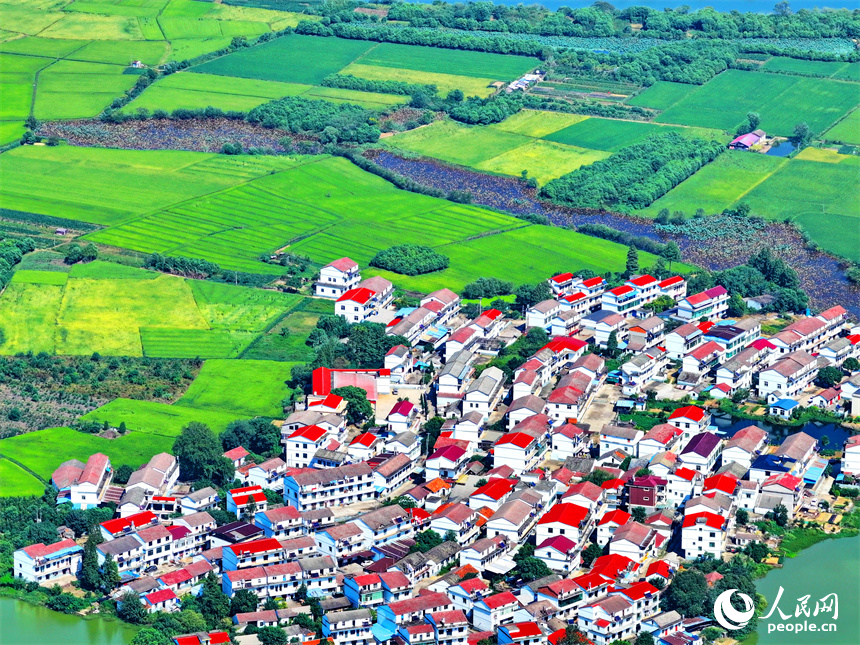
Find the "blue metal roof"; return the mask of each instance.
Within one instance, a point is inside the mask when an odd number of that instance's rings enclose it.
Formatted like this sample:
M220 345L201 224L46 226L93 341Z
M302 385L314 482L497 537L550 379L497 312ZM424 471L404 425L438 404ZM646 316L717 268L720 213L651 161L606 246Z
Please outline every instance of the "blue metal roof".
M791 410L800 405L798 402L791 399L781 399L769 406L773 408L778 408L786 411Z

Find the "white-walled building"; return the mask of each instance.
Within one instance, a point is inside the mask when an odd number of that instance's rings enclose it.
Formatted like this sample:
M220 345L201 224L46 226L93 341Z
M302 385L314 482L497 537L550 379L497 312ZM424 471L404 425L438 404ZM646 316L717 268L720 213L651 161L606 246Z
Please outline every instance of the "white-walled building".
M348 258L344 257L330 263L321 269L319 279L315 284L315 296L337 299L347 291L355 287L360 280L359 264Z

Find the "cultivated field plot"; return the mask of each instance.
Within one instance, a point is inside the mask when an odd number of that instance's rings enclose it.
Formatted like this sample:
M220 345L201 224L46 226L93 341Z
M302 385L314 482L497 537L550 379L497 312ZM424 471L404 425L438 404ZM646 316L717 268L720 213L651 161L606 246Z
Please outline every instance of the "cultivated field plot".
M496 80L511 80L531 71L540 65L540 60L530 57L419 46L385 43L380 43L358 59L357 63L369 65L472 77Z
M824 138L828 140L856 144L860 144L860 108L852 112L824 134Z
M123 67L98 63L61 60L40 71L35 98L34 114L37 118L45 120L83 118L97 115L115 98L134 86L137 76L122 74Z
M299 35L290 35L204 63L194 68L193 71L229 76L314 85L330 74L336 73L375 45L370 42Z
M546 274L547 266L574 271L587 268L599 272L622 270L626 259L626 247L565 229L535 225L530 225L498 234L437 247L438 251L450 257L451 266L443 271L416 277L402 276L372 268L363 271L362 275L382 275L405 289L426 292L445 284L455 291L474 281L474 266L494 267L493 276L520 284L538 282ZM658 260L655 256L639 251L640 267L651 267ZM675 268L679 271L691 269L686 265L675 264Z
M802 60L784 57L773 57L763 64L760 69L776 72L787 72L800 75L832 78L844 80L860 80L860 68L856 63L840 62L812 61Z
M692 217L698 208L704 208L707 214L719 213L742 199L744 195L787 163L787 159L742 151L727 151L670 191L647 208L636 212L641 215L656 216L664 207L672 212L682 211L687 217Z
M726 138L721 132L712 129L663 126L651 123L616 120L593 117L582 121L544 137L547 140L583 148L613 152L623 147L637 143L654 134L663 134L671 131L690 138L696 137L709 140Z
M489 86L494 80L490 78L482 78L460 75L404 69L392 67L384 67L359 63L353 63L341 70L341 74L354 76L371 80L393 80L413 84L429 84L436 85L439 94L443 96L452 90L459 89L467 96L488 97L495 89Z
M333 302L314 298L304 298L298 304L286 317L275 325L265 334L259 337L240 357L247 359L307 362L313 359L314 349L305 342L321 314L333 314L334 307Z
M48 58L62 58L76 50L82 49L88 43L77 40L34 37L25 37L0 43L0 52ZM45 61L46 64L51 61Z
M44 491L45 485L31 474L16 464L6 459L0 459L0 497L27 496L41 496Z
M858 103L857 85L848 82L777 74L729 70L720 74L706 84L697 88L657 117L657 122L707 127L733 132L751 110L761 115L761 128L770 134L790 136L796 123L806 122L813 132L821 133Z
M798 222L821 248L844 256L855 261L860 260L860 207L855 199L847 198L856 194L856 188L860 179L860 165L854 157L844 156L845 160L839 163L825 163L800 159L792 159L767 179L744 196L743 200L750 204L754 213L776 220L790 218Z
M479 170L509 175L520 175L524 169L541 185L548 181L573 171L580 167L610 156L608 152L587 149L536 139L524 145L479 163L475 167Z
M548 112L532 110L523 110L498 123L488 127L531 137L544 137L552 133L588 119L587 116L555 112Z
M254 156L232 157L184 151L133 151L63 146L53 147L25 146L0 155L0 173L4 177L0 189L0 204L4 208L73 219L103 225L115 224L178 202L241 184L275 170L292 167L299 162L292 158ZM39 177L39 191L33 191L33 177Z
M7 338L0 349L3 354L31 351L84 356L96 351L105 355L117 355L192 358L235 358L273 323L301 302L300 296L211 282L196 281L106 262L74 266L69 274L52 271L23 270L16 273L0 300L0 327Z
M33 85L37 72L51 63L50 59L8 54L0 54L0 118L4 121L22 121L29 116L33 92Z
M66 60L86 61L127 66L138 60L147 65L157 65L166 60L168 51L168 43L164 41L94 41L76 49L65 56Z
M423 155L466 166L473 166L487 160L531 142L532 138L522 135L509 132L496 128L463 125L451 120L436 122L430 125L400 134L385 141L390 145Z
M698 87L696 85L666 81L658 81L640 93L625 102L630 105L651 108L661 110L666 110L684 98Z

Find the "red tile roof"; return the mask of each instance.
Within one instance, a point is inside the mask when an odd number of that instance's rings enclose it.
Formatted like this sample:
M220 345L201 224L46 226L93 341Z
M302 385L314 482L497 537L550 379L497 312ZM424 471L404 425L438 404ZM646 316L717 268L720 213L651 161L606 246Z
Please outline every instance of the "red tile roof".
M249 542L242 543L225 547L238 556L253 554L276 550L282 550L283 548L279 541L273 538L264 538Z
M697 422L701 422L705 418L706 414L705 410L696 406L685 406L677 409L669 416L669 420L681 418L687 418Z
M511 638L528 638L542 635L543 633L539 626L534 622L522 622L520 623L515 623L504 626Z
M232 461L237 461L249 455L249 452L241 446L232 449L225 452L223 455Z
M639 287L645 286L658 281L655 278L649 274L645 274L627 281Z
M517 599L510 591L505 591L485 598L483 601L489 609L493 610L508 605L518 603Z
M552 277L551 280L557 283L567 282L573 278L573 274L569 272L563 273Z
M600 526L612 523L623 525L631 521L632 515L621 510L614 510L604 515L601 519L598 524Z
M43 543L33 544L23 548L22 550L32 558L43 557L50 555L56 552L67 548L71 548L77 546L75 541L71 539L65 539L47 546Z
M712 528L719 529L721 530L726 520L721 516L717 514L709 512L703 512L685 516L683 523L683 528L686 528L694 526L699 523L701 517L702 523Z
M360 434L350 442L350 446L358 444L366 447L370 447L380 438L375 435L368 432L364 432Z
M583 281L583 285L590 288L601 284L605 281L602 277L598 276L598 277L591 278Z
M343 257L332 262L327 265L335 268L343 272L348 272L358 267L358 264L354 261L347 257Z
M514 483L506 479L493 479L476 490L471 496L485 495L497 501L500 500L513 490Z
M616 296L620 296L633 291L633 287L627 285L623 285L612 289L608 291Z
M658 286L662 289L684 281L684 279L680 276L674 276L659 282Z
M162 590L156 591L145 596L145 599L151 604L155 604L169 600L176 599L178 600L174 592L170 589L164 589Z
M375 295L375 292L366 288L355 288L347 291L337 299L337 302L352 301L364 305Z
M729 495L733 494L738 482L737 478L727 473L707 477L704 481L704 492L715 490L719 490L719 491Z
M535 440L531 435L521 432L512 432L504 435L496 441L495 446L506 445L511 444L521 449L525 449L535 442Z
M145 526L154 522L158 519L155 514L149 511L144 511L125 518L115 518L101 523L102 527L111 534L114 535L134 526L135 527Z
M538 524L545 524L558 522L570 526L579 527L587 517L589 513L587 509L577 505L569 503L559 503L542 516Z

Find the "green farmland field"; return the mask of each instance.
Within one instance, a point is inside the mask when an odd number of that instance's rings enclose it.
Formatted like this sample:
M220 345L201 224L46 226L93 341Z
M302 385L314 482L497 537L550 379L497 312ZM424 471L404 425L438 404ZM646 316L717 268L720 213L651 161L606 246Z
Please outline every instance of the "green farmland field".
M41 496L44 491L45 485L35 477L14 463L6 459L0 459L0 497L27 496Z
M856 63L815 61L802 60L784 57L772 57L760 68L766 71L787 72L800 75L833 78L845 80L858 80L860 72Z
M411 70L506 81L511 81L539 66L541 62L535 58L520 56L388 43L380 43L355 61L360 64Z
M40 119L70 119L96 116L115 98L133 86L136 80L135 76L122 74L123 67L98 63L61 60L40 71L35 100L34 115Z
M341 73L371 80L392 80L415 84L431 84L436 85L440 95L445 95L452 90L459 89L467 96L473 96L488 97L494 90L490 85L494 79L406 69L354 63L341 70Z
M387 140L390 145L423 155L466 166L475 165L531 142L531 138L499 129L476 126L466 126L450 120L436 122L430 125L400 134Z
M860 109L856 109L824 134L824 138L828 140L856 144L860 144Z
M699 137L707 140L725 138L719 131L701 128L667 127L649 123L598 118L593 117L582 121L544 137L547 140L573 146L613 152L623 147L640 142L651 135L673 131L688 137Z
M683 83L679 83L667 81L658 81L646 89L636 96L629 99L626 103L630 105L638 106L662 110L666 110L684 98L699 86Z
M813 132L821 133L847 112L858 105L858 89L856 84L833 80L734 70L728 70L693 91L664 112L656 120L660 122L713 128L733 132L745 119L747 112L758 112L761 117L761 128L770 134L790 136L796 123L806 122Z
M755 213L771 219L780 220L787 218L797 221L822 248L844 256L855 261L860 261L860 208L856 199L848 199L847 195L855 195L857 186L860 182L860 166L853 157L845 156L845 161L838 163L825 163L800 159L791 159L771 176L744 196L743 201L748 202Z
M548 181L573 171L580 167L608 157L610 153L582 148L536 139L526 144L479 163L475 167L479 170L517 176L524 170L528 170L528 176L535 178L541 186Z
M192 70L211 74L315 85L328 75L339 71L372 47L372 43L360 41L299 35L290 35L204 63Z
M325 300L310 298L305 298L282 320L267 333L261 336L242 354L242 358L251 359L263 359L287 361L306 362L313 359L314 349L305 342L321 314L333 313L333 303Z
M555 112L548 112L532 110L523 110L490 127L491 128L532 137L544 137L552 133L588 119L588 116Z
M787 159L742 151L727 151L645 209L636 213L655 217L659 211L666 208L672 212L681 211L690 218L698 208L704 208L707 214L719 213L740 200L752 189L787 163Z
M61 146L52 148L27 146L0 155L0 173L4 177L0 189L0 204L4 208L68 218L104 225L115 224L175 203L237 185L266 174L272 170L294 166L297 162L285 157L230 157L185 151L133 151ZM32 178L39 176L40 191L32 191Z

